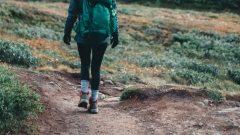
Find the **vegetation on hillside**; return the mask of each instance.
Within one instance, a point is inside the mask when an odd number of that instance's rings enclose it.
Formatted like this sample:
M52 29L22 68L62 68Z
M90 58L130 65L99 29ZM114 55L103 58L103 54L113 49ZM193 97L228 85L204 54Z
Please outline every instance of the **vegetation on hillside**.
M120 0L128 3L132 3L134 2L145 5L159 7L169 7L174 8L172 7L179 8L183 8L194 9L192 8L199 9L208 9L223 10L239 10L240 2L240 1L236 0L217 0L219 1L213 0L146 0L148 1L140 0Z
M43 106L41 102L40 104L40 95L33 91L26 85L22 86L18 80L15 74L12 70L7 67L1 66L0 67L0 134L11 132L25 131L29 133L30 133L36 129L36 127L35 126L28 123L28 120L31 119L35 118L39 113L43 111Z
M9 41L9 40L4 39L0 37L0 45L1 43L0 50L0 61L25 67L31 68L35 68L38 66L39 60L39 59L35 57L30 49L29 44L18 42L19 43Z
M110 79L116 82L136 84L141 88L140 82L148 87L155 87L170 83L195 86L204 91L214 99L219 100L226 94L240 94L240 67L239 63L240 55L240 34L238 30L240 27L240 19L239 15L231 13L223 13L219 14L208 12L200 12L188 10L177 10L149 8L138 5L125 5L119 4L118 9L119 13L120 43L115 49L108 48L105 55L102 66L102 79ZM12 66L30 67L39 70L64 70L78 72L81 65L79 58L76 44L72 41L70 46L65 45L62 41L65 20L67 15L68 4L57 1L59 3L52 3L49 1L21 0L26 2L14 1L7 1L0 4L0 45L0 56L1 64L6 63ZM7 94L2 96L17 96L9 89L15 89L27 93L31 90L26 86L21 86L12 72L12 71L5 67L0 67L2 85L0 90L6 93L11 92L11 95ZM15 118L19 122L26 122L25 118L33 117L25 114L36 114L43 109L39 102L39 96L35 93L30 92L36 102L32 102L26 109L31 112L32 105L39 108L32 113L26 113L25 110L18 110L25 116L17 119L15 115L11 115L11 119ZM15 124L15 126L10 127L9 123L17 121L10 121L4 126L5 121L1 117L0 128L3 132L16 131L26 123ZM233 9L232 4L240 4L230 0L228 1L218 1L215 5L221 7L223 5ZM168 0L169 4L180 5L196 1L176 1ZM128 98L128 93L134 88L130 88L123 93L121 100ZM165 4L163 0L158 0L149 2ZM205 4L214 1L198 1L199 4ZM14 108L17 104L9 101L8 103ZM23 94L21 98L25 98L30 94Z

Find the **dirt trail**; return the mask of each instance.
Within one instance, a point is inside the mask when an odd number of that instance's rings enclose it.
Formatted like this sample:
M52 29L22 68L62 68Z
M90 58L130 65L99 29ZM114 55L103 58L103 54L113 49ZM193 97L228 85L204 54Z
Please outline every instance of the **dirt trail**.
M105 99L101 99L99 103L99 114L95 115L87 113L85 109L76 107L79 99L78 95L80 75L72 73L60 72L37 73L23 69L19 69L18 72L18 76L24 84L26 83L30 85L30 87L35 87L37 92L42 95L42 101L45 106L45 111L40 115L38 119L31 121L39 126L39 135L52 135L56 134L65 135L93 135L97 134L102 135L150 135L148 134L162 135L240 135L240 103L236 101L226 101L219 103L213 102L206 97L205 94L197 92L193 88L174 86L166 86L156 89L137 90L136 92L132 93L132 99L123 102L115 101L106 101L113 97L110 95L119 96L122 92L112 89L112 84L107 84L101 85L102 92L105 93Z

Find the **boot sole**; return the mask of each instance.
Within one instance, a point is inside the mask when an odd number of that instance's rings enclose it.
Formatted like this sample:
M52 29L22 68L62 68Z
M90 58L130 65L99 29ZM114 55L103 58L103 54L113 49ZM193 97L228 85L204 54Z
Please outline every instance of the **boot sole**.
M98 109L92 109L88 110L89 113L94 114L98 114Z
M82 101L78 104L78 107L82 107L87 109L88 107L88 102L84 100L80 100Z

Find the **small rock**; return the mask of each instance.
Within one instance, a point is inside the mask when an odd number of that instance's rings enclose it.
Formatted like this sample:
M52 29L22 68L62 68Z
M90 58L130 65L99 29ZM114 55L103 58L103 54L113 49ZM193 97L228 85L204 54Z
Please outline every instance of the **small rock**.
M203 99L203 103L206 105L210 104L209 103L209 100L205 99L204 101Z
M107 97L103 94L99 94L99 98L101 99L105 99Z
M116 89L120 91L123 91L125 89L121 87L114 87L112 88Z
M226 120L226 124L229 126L235 126L235 123L231 120Z
M215 133L214 135L221 135L219 133Z
M124 88L122 89L126 89L130 87L133 87L135 85L126 85L122 87Z
M112 98L106 98L103 100L110 102L118 102L120 99L120 97L114 97Z
M130 114L134 114L134 111L130 111Z
M100 81L100 84L103 85L104 84L103 81Z
M49 82L50 85L55 85L55 83L53 82Z
M106 80L104 81L110 84L114 85L114 83L110 80Z
M204 106L206 105L202 102L197 102L200 104L198 105Z
M204 125L201 121L198 125L199 127L203 127Z
M240 107L240 102L236 102L236 107Z
M230 108L219 111L218 112L219 114L224 113L239 113L240 115L240 108L238 107L234 107L236 108Z

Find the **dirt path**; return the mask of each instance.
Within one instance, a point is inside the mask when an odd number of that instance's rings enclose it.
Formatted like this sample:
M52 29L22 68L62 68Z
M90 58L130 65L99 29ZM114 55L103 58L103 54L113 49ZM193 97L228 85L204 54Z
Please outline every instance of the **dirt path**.
M71 73L61 72L38 73L30 71L21 68L18 72L18 76L24 84L27 83L42 95L42 101L45 106L45 111L35 120L32 121L39 126L39 135L52 135L56 134L65 135L120 135L149 135L149 134L164 135L240 135L240 103L236 101L226 101L219 103L215 103L208 99L204 94L197 92L193 88L174 86L165 86L158 89L138 90L134 93L132 93L132 99L122 102L109 100L112 99L112 95L119 96L122 92L112 89L113 85L109 84L105 84L101 86L102 92L105 93L105 99L101 99L99 103L99 114L95 115L87 113L85 109L77 108L79 84L80 75Z

